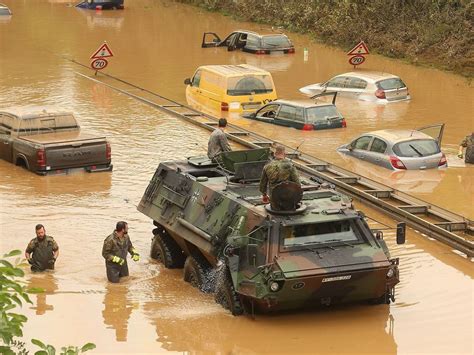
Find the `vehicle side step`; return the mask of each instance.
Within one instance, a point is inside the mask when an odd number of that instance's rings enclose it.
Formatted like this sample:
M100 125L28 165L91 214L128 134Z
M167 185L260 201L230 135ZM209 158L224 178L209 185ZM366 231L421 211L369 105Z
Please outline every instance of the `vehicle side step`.
M249 136L249 133L247 132L228 132L228 134L236 136Z
M218 126L218 122L208 122L204 123L205 125L214 126Z
M202 116L202 114L196 113L183 113L182 115L187 117L191 117Z
M252 142L253 144L263 147L270 147L274 144L273 143L272 141L262 141L258 142Z
M429 206L425 205L412 205L408 206L399 206L399 208L404 210L410 213L415 214L424 214L428 213Z
M176 107L174 108L181 107L182 107L182 105L176 104L166 104L164 105L160 105L161 107L166 108L171 108Z

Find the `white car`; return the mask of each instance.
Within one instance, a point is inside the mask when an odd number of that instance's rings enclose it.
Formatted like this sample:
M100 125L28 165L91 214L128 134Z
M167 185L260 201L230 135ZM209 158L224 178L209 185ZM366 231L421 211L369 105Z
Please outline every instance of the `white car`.
M319 83L306 86L299 89L299 91L306 95L311 97L326 91L337 91L339 96L353 98L365 101L369 101L379 103L383 103L401 101L410 99L408 89L404 82L398 77L392 74L375 72L351 72L338 75L323 83Z

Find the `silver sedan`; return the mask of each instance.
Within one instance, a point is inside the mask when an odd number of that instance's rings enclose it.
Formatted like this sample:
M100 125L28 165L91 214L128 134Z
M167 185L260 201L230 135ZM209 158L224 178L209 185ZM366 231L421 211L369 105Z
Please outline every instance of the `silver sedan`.
M355 139L350 143L344 145L338 148L339 152L393 170L408 170L423 169L442 168L447 167L447 160L440 148L441 139L444 128L444 124L420 128L416 130L404 130L392 129L375 131L363 134Z
M380 103L396 102L410 99L408 89L404 82L398 77L392 74L375 72L351 72L338 75L323 83L312 84L299 89L299 91L308 96L312 96L327 91L334 91L338 92L339 96L355 98L359 100Z

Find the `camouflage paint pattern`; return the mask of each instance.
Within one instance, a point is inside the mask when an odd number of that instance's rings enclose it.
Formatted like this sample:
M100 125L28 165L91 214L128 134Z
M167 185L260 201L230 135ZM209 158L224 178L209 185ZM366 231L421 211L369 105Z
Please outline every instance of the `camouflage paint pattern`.
M304 210L298 214L270 214L261 201L258 178L253 182L244 184L233 181L232 173L202 158L197 158L186 161L160 163L137 209L152 219L156 225L162 225L187 255L202 254L214 268L221 259L229 269L235 289L244 303L252 303L257 308L263 311L290 309L327 304L379 299L394 300L394 286L399 282L398 259L390 259L389 251L384 241L375 237L360 213L354 209L349 198L331 189L302 178ZM327 242L318 244L313 235L290 237L295 231L316 228L334 229L336 225L350 226L350 230L317 235L318 238L332 238ZM351 234L352 241L347 242L337 237ZM272 291L269 286L273 283L278 283L278 290ZM308 241L303 244L297 240Z

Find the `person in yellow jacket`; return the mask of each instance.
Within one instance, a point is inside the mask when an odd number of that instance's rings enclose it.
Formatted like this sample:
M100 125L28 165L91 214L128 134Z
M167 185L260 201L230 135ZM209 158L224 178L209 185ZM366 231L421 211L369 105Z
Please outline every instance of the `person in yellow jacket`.
M118 283L121 277L128 276L129 274L127 259L127 253L131 253L132 260L139 261L140 257L132 244L128 234L128 223L120 220L116 225L114 232L107 237L104 241L102 252L106 265L106 271L108 280L113 283Z

